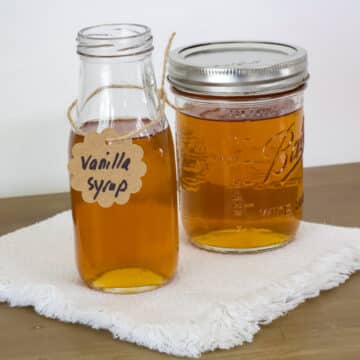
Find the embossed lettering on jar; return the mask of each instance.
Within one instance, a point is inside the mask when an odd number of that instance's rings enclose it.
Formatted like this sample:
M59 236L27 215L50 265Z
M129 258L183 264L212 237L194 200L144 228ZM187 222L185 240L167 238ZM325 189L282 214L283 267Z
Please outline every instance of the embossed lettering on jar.
M306 51L301 48L284 44L251 42L225 42L194 45L173 50L170 57L169 80L173 87L177 108L177 146L179 165L181 213L184 226L188 236L195 245L205 249L226 252L236 252L262 250L284 245L294 238L301 218L303 198L303 156L304 133L303 93L308 76Z

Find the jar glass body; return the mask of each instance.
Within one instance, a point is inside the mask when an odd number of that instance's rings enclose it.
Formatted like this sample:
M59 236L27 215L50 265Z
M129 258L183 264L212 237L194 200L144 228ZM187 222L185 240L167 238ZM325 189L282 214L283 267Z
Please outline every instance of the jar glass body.
M226 98L206 96L196 96L174 90L177 109L177 147L181 213L184 227L189 239L197 246L210 250L225 252L243 252L267 249L283 245L294 238L301 218L303 197L303 140L304 136L303 107L303 88L288 93L259 97Z
M142 147L144 154L142 160L146 165L147 170L141 179L141 189L131 195L127 203L121 205L116 203L106 209L97 203L84 202L81 192L71 189L71 197L78 270L83 280L89 287L108 292L119 293L141 292L159 287L168 282L175 273L178 255L178 230L177 207L176 174L173 140L165 115L160 113L160 108L151 58L151 50L141 54L121 56L98 57L93 54L80 57L80 82L77 107L76 127L81 130L81 134L71 132L69 154L74 144L84 141L83 133L94 132L100 133L107 128L115 129L120 136L146 127L131 138L133 143ZM138 41L137 33L142 31L137 28L128 30L126 25L116 25L116 31L121 32L137 31L132 42ZM114 28L95 29L95 33L110 33L106 41L111 41L111 32ZM161 118L152 126L148 127L150 120ZM95 47L90 45L90 50L94 52ZM126 48L132 48L127 42Z

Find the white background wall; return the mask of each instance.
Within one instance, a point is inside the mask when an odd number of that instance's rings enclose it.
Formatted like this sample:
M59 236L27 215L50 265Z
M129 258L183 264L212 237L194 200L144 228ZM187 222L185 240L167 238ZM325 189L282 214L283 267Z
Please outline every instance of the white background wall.
M159 77L163 48L170 33L177 30L177 36L174 46L201 41L231 39L251 39L289 42L304 46L309 52L311 78L306 96L305 166L360 161L359 139L360 135L360 2L355 0L303 0L299 1L281 0L222 1L198 0L163 1L151 0L52 1L40 0L25 1L0 0L0 42L1 46L0 65L0 165L0 197L28 194L64 191L68 189L67 170L67 144L69 128L65 116L66 107L76 95L77 89L78 62L75 52L75 38L77 30L85 26L113 22L132 22L148 24L152 29L155 39L155 66ZM173 121L173 114L169 111L169 118Z

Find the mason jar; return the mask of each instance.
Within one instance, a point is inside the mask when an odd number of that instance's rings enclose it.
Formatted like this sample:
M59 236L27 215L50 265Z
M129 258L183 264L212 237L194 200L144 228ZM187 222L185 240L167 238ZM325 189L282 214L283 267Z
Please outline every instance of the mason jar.
M168 79L172 86L176 107L177 147L181 213L183 224L188 237L193 244L201 248L222 252L247 252L273 248L284 245L294 238L302 215L303 193L303 163L304 129L303 94L308 76L306 51L300 47L281 43L232 41L195 44L173 50L170 55Z

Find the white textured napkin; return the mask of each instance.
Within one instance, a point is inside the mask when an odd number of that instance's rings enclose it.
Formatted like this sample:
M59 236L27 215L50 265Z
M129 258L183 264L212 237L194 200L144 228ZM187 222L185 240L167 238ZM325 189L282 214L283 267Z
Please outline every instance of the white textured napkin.
M360 268L360 229L338 227L307 223L302 223L297 239L286 247L272 251L248 255L222 255L199 250L182 239L180 250L180 261L177 275L169 285L155 291L134 295L122 295L104 294L89 289L82 285L75 267L71 215L68 211L47 220L4 236L0 238L0 301L5 301L14 306L33 306L37 312L45 316L69 322L76 322L88 325L96 329L107 329L117 338L135 343L163 352L181 356L198 357L201 353L218 348L227 349L253 339L254 334L259 331L260 325L268 323L292 309L307 298L318 296L320 290L330 289L345 281L351 273Z

